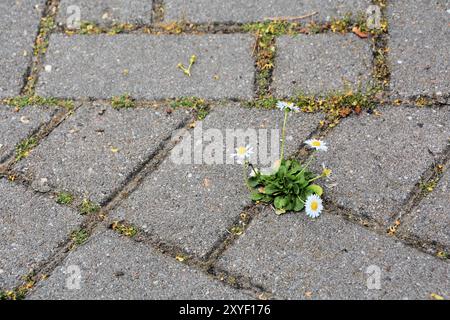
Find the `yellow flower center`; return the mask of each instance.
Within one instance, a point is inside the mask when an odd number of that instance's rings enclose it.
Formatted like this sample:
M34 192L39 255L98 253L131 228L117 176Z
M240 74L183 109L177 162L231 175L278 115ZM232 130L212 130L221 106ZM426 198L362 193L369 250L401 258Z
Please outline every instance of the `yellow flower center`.
M313 141L312 144L312 146L316 147L320 147L321 146L321 142L319 141Z
M246 147L239 147L237 151L237 154L241 156L245 155L247 150Z
M313 201L311 204L311 208L314 212L315 211L317 210L319 205L317 201Z
M324 168L322 174L322 175L327 177L331 175L332 171L332 170L328 168Z

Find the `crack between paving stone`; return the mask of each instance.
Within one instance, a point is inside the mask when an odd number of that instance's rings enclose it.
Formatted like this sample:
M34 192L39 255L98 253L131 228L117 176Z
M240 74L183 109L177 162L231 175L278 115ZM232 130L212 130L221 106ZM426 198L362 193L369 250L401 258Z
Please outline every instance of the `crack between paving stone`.
M24 83L20 94L23 96L33 96L35 93L35 87L39 78L39 74L42 69L42 61L44 60L47 49L50 36L53 30L55 18L58 10L60 0L47 0L44 6L40 20L38 29L33 46L33 53L31 62L24 76ZM48 31L45 26L44 24L49 21L53 24Z
M373 38L373 46L372 50L373 54L372 66L373 70L373 74L372 78L376 81L379 87L381 88L383 95L389 99L391 93L390 90L390 86L391 70L388 57L389 51L388 40L389 42L389 26L384 33L376 34ZM381 11L381 20L387 21L387 0L372 0L372 5L378 6Z
M441 243L420 238L419 236L413 235L402 228L401 221L413 213L413 212L420 204L424 199L431 195L435 190L427 192L422 189L421 184L432 182L437 186L448 169L450 162L450 142L444 151L434 159L427 169L423 172L419 181L413 188L399 213L391 218L388 223L389 229L396 237L425 252L435 255L439 252L450 252L450 248L447 246ZM442 170L438 170L438 166L442 166Z
M81 245L75 245L75 240L70 236L58 246L55 254L50 258L43 262L33 271L32 278L34 282L33 287L49 274L53 272L71 252L72 250L85 244L90 238L96 228L101 226L101 222L104 221L108 213L113 209L133 190L138 187L138 184L144 179L146 175L151 174L165 158L169 154L171 149L177 144L172 142L170 133L168 137L161 142L158 150L150 156L146 162L133 171L129 176L126 183L121 188L104 203L99 213L88 215L81 225L79 230L84 230L88 236L85 242ZM187 126L192 118L188 118L180 124L176 130ZM15 287L16 291L25 284ZM31 293L27 292L25 296Z
M440 98L425 96L419 96L423 99L426 99L427 103L425 105L416 103L418 102L413 99L406 99L402 100L398 99L384 99L380 100L375 97L370 101L379 106L418 108L438 109L442 108L449 107L450 103ZM266 110L276 110L275 105L268 107L263 107L257 104L261 100L260 98L247 100L247 99L232 98L222 99L210 99L198 97L190 97L204 101L204 105L214 105L219 106L230 103L236 103L240 104L242 108L250 108ZM113 98L109 99L85 98L63 98L47 97L43 100L58 100L55 105L57 107L62 107L69 104L74 104L78 105L83 104L104 104L111 105ZM152 100L142 99L136 99L132 97L133 101L134 107L154 109L166 106L166 107L170 107L180 101L180 98L169 98ZM21 96L17 96L15 97L8 97L0 100L0 103L10 107L15 107L14 100L23 97ZM320 111L308 112L302 111L300 112L311 114L328 114L324 111ZM40 102L34 104L37 106L41 106ZM187 111L191 109L186 106ZM42 104L42 106L46 106L46 104Z
M168 257L174 259L177 263L181 263L200 271L215 280L235 289L250 295L256 298L261 299L266 296L272 296L269 290L255 284L247 277L232 274L226 271L216 269L208 259L199 258L173 243L163 240L158 236L145 231L129 223L125 220L115 221L112 219L108 219L107 223L107 227L117 233L124 237L128 237L135 242L149 247ZM124 235L113 225L122 225L135 231L135 235L131 236Z
M375 220L367 217L363 217L349 209L337 205L329 198L325 197L327 211L331 213L342 217L346 220L352 223L363 227L385 237L389 237L386 231L386 227ZM433 255L436 259L435 253L441 249L437 246L422 240L412 238L403 234L396 234L394 238L401 242L422 252ZM211 251L210 255L217 260L226 250L228 247L232 246L239 236L231 236L223 241L223 243L218 244L216 248ZM317 128L309 135L308 139L315 137L322 139L324 139L334 130L339 126L339 124L334 127ZM311 153L306 147L302 147L298 152L294 154L295 158L301 161L307 160ZM450 147L448 147L443 160L437 162L446 163L450 163ZM247 229L251 221L258 216L254 215L244 229L243 234ZM235 225L239 222L238 218L231 227ZM350 115L353 117L357 117L359 115ZM214 265L215 261L210 264Z
M7 175L9 171L9 167L13 164L16 154L16 150L15 148L12 150L7 154L3 157L3 161L0 161L0 176L5 175ZM50 120L44 123L40 124L37 128L30 132L29 136L25 140L39 135L41 131L42 132L45 131L45 127L51 126L52 120L53 122L54 117L58 117L57 112L58 114L58 110L54 110L50 115Z
M78 107L74 107L73 111L62 108L60 110L56 109L52 115L50 120L46 123L42 124L41 126L25 139L21 140L23 141L28 140L32 138L36 138L36 143L32 149L28 150L30 153L34 149L54 130L77 110ZM15 164L19 162L16 158L16 151L14 150L10 156L0 165L0 175L7 176L16 176L21 177L21 174L15 172L12 168ZM28 180L24 176L22 180Z
M352 27L358 25L359 21L354 19L348 22L344 30L332 31L330 21L324 20L314 21L315 32L308 29L309 24L295 23L285 20L259 20L245 23L243 22L220 22L200 23L190 22L186 20L181 20L166 22L164 20L164 1L158 0L154 0L152 10L152 21L150 24L140 23L135 24L129 23L118 23L108 26L102 26L93 21L82 21L90 29L83 29L83 25L77 29L71 29L64 25L57 25L53 33L60 33L70 35L84 35L107 34L113 36L120 34L140 34L163 35L205 34L237 34L241 33L252 34L256 32L247 30L246 27L253 24L272 23L272 24L283 23L294 26L292 30L299 34L312 35L324 33L332 33L342 35L348 33L352 33ZM354 14L355 17L365 14L362 10L361 12ZM341 21L343 18L330 19L336 21ZM280 35L274 35L275 38Z
M228 233L224 233L215 243L203 259L194 256L178 246L172 243L163 240L157 236L141 230L137 227L131 224L126 223L126 220L118 221L127 225L137 231L137 235L132 237L137 242L144 243L164 254L176 259L180 256L183 257L183 262L188 265L194 266L201 269L209 275L236 288L236 284L239 289L251 289L256 296L260 299L272 296L269 290L252 283L251 280L245 277L232 275L225 271L217 269L215 265L217 261L226 249L234 244L241 234L243 234L250 224L250 223L261 211L262 205L252 204L243 209L240 215L234 219L233 223L226 229ZM128 190L124 191L124 196L119 202L138 187L143 178L153 172L156 167L142 177L135 180L132 187ZM318 127L310 133L309 138L328 132L322 128ZM104 211L110 211L117 207L119 203L115 203ZM235 227L241 228L239 234L232 232ZM108 226L111 228L112 224L116 222L109 218Z

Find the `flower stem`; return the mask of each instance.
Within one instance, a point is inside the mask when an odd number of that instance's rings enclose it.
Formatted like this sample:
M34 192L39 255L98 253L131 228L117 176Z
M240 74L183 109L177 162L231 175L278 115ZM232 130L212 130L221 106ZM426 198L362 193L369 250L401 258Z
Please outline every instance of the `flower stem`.
M281 150L281 161L285 160L284 159L284 151L286 127L288 115L288 110L285 110L284 120L282 129L282 133Z
M249 164L249 166L255 175L255 177L258 173L252 164Z
M314 159L314 156L311 156L306 164L305 164L300 172L301 173L303 173L308 167Z
M318 179L323 177L323 175L318 175L318 176L314 178L309 180L308 182L310 183Z
M249 183L248 178L248 161L244 161L243 168L243 174L244 182L250 192L252 191L252 189Z

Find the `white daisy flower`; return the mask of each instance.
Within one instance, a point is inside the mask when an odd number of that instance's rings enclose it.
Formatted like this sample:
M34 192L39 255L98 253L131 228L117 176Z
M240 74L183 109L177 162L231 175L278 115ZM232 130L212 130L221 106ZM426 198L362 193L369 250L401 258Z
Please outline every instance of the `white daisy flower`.
M323 151L327 151L328 147L327 147L325 142L317 139L311 139L306 141L305 140L305 144L309 145L310 147L315 149L318 150Z
M249 145L245 146L241 146L235 149L236 151L236 153L231 154L231 157L236 159L237 161L237 163L241 163L245 160L250 158L251 154L253 154L253 148Z
M307 215L311 218L318 218L321 213L323 209L322 199L318 196L315 194L311 194L307 199L305 205L305 210Z
M282 101L278 101L276 106L279 110L284 111L287 109L287 110L292 111L299 112L300 110L299 108L292 103Z
M326 167L326 166L323 162L322 165L322 169L323 167L322 176L327 177L328 177L332 174L332 170L330 168Z

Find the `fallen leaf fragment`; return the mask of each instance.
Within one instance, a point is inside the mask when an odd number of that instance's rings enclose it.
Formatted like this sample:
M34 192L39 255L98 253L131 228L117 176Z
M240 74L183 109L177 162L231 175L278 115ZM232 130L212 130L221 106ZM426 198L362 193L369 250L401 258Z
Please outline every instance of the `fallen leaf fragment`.
M182 255L177 255L176 258L176 260L180 262L184 262L186 259L187 258Z
M203 180L203 186L206 188L210 187L211 183L210 179L206 178Z
M368 37L368 33L362 32L358 27L355 26L352 28L352 32L356 34L358 37L363 38L363 39Z
M445 299L441 296L437 294L433 293L432 292L430 296L432 296L430 297L436 300L443 300Z

